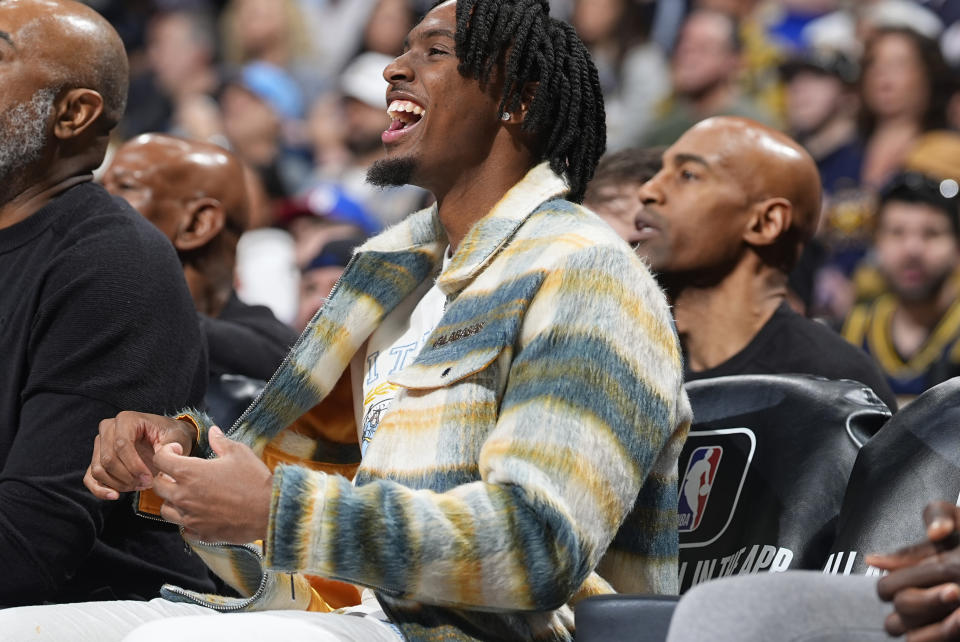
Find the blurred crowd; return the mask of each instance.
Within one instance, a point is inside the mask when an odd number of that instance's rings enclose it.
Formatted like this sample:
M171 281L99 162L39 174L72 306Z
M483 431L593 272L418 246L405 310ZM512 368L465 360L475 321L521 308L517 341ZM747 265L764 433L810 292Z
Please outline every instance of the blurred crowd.
M716 113L746 116L786 131L808 149L819 165L825 194L824 211L817 242L808 247L792 282L797 306L840 327L856 305L874 300L888 288L875 242L874 218L880 193L906 169L938 181L930 189L955 202L960 174L960 0L551 0L553 15L570 20L594 55L606 100L609 150L669 145L694 123ZM430 195L412 187L383 190L365 184L366 169L382 152L380 134L388 125L381 69L403 50L405 33L432 4L431 0L87 0L116 26L128 48L133 76L128 113L119 130L117 143L145 132L165 132L230 147L251 169L255 206L238 252L238 292L245 301L267 304L284 322L301 329L324 300L357 243L429 202ZM954 271L960 261L953 256L932 267L917 259L921 273Z

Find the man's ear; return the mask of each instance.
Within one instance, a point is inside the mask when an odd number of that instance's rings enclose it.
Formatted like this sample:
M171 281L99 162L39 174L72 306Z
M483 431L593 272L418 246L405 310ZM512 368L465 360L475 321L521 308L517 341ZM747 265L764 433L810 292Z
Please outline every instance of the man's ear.
M187 205L188 215L184 217L182 224L177 231L174 241L174 245L178 251L189 251L198 249L206 245L223 230L226 220L226 215L223 205L216 199L205 197L191 201Z
M58 139L65 140L76 138L88 130L98 121L104 109L104 100L98 92L88 89L78 88L67 91L55 104L55 110L56 118L54 128L54 134Z
M774 244L785 235L791 226L793 217L792 204L786 198L773 198L756 203L753 207L748 226L744 234L744 241L750 245L757 246L769 246Z
M520 105L519 109L510 112L510 117L506 122L514 125L523 123L539 87L539 82L529 82L524 85L521 95Z

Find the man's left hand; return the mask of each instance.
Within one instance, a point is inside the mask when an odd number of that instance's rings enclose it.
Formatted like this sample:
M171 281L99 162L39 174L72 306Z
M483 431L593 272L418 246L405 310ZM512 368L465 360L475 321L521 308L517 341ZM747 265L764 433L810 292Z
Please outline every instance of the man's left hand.
M892 554L867 556L867 564L892 572L878 582L878 593L882 600L893 602L894 610L885 622L886 631L893 636L907 634L907 642L926 642L960 640L960 540L958 534L960 523L960 509L947 502L933 502L924 509L924 518L927 528L927 540L904 548Z
M208 542L248 543L266 536L272 492L272 473L249 447L227 438L217 426L209 431L209 444L218 457L213 460L184 456L180 445L175 443L162 447L154 456L153 463L159 471L152 489L164 500L160 515L168 521L182 525L188 536Z

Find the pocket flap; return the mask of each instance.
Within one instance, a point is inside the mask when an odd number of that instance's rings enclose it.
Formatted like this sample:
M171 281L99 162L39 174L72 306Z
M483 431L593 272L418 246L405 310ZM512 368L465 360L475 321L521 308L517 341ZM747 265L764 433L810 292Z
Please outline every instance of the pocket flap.
M420 390L444 387L477 373L488 367L504 351L505 343L502 333L491 333L484 335L482 323L473 325L476 332L466 335L446 334L435 332L415 361L400 372L390 377L389 382L409 389Z

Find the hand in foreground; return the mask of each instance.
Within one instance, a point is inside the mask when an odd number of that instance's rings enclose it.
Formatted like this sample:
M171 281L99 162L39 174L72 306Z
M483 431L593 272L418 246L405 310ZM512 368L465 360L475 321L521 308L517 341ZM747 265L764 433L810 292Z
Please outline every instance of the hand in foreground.
M210 446L217 455L217 459L202 459L183 456L180 444L172 443L160 449L154 457L154 463L160 472L154 482L153 491L164 500L160 515L168 521L182 525L189 537L209 542L246 543L266 537L272 493L272 473L248 446L230 440L215 426L209 433Z
M936 502L926 505L923 515L927 530L927 541L906 547L890 554L867 556L867 564L892 572L878 582L878 593L882 600L893 602L894 612L885 620L885 629L892 636L907 634L907 642L924 642L960 640L960 547L960 509L948 502Z
M86 487L98 498L106 500L117 500L120 493L151 488L156 471L153 461L155 451L168 444L179 444L182 452L190 452L197 430L189 423L158 415L132 412L121 412L116 418L101 420L98 435L95 439L92 458L83 480Z

